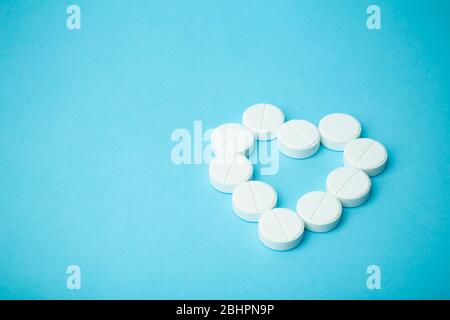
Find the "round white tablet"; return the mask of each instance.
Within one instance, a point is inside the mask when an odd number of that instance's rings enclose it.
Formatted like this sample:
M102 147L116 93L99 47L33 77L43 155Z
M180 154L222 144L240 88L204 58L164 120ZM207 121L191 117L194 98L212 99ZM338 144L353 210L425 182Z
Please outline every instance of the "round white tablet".
M254 136L251 131L240 124L236 123L227 123L220 126L214 129L211 135L211 146L212 150L216 156L227 154L241 154L247 156L253 151L254 143Z
M287 156L294 158L306 158L315 154L318 150L320 146L320 135L318 129L310 122L303 120L291 120L286 122L280 126L277 132L278 138L278 146L280 151Z
M342 212L342 206L339 200L328 192L316 191L304 194L298 201L296 209L298 214L305 224L307 230L317 232L327 232L335 228L340 223Z
M251 179L253 172L253 166L249 159L239 154L231 156L229 160L227 156L219 157L212 160L209 166L209 179L212 186L219 191L226 193L232 193L235 187L241 183Z
M369 198L371 186L371 179L361 170L350 167L340 167L340 168L333 170L328 176L326 181L327 191L340 200L343 207L355 207L361 205Z
M259 221L258 228L259 238L264 245L274 250L282 251L291 249L297 246L302 241L304 230L304 223L292 210L283 208L276 208L265 212L264 212Z
M256 104L246 109L243 114L242 120L243 124L253 132L258 140L270 140L276 138L277 132L278 127L285 121L285 117L283 112L277 107L271 104Z
M232 203L233 209L237 216L247 221L256 222L264 211L271 209L276 205L277 197L276 191L268 184L260 181L249 181L239 184L234 190L232 196Z
M365 138L350 141L344 148L344 165L360 169L367 173L371 177L378 175L385 169L388 157L385 147L380 143L374 140Z
M359 121L353 117L349 115L341 113L334 113L326 116L320 121L319 125L319 129L321 137L321 143L327 148L332 150L341 151L343 150L347 142L356 139L360 136L361 132L361 125Z

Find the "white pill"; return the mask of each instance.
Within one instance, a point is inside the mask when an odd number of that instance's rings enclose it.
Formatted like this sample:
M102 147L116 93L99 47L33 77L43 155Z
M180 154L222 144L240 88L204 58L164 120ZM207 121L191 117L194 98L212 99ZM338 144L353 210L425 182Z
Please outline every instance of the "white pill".
M256 104L246 109L243 114L242 120L244 125L252 131L258 140L270 140L276 138L277 134L277 130L280 125L284 123L285 119L284 113L277 107L273 105L269 104Z
M261 242L270 249L282 251L291 249L297 246L302 241L304 230L304 223L292 210L283 208L276 208L271 210L266 211L261 217L258 224L258 231Z
M232 193L235 187L241 183L251 179L253 172L253 166L249 159L239 154L229 157L232 158L227 160L228 156L219 157L212 160L209 166L209 179L212 186L219 191L226 193Z
M277 199L276 191L268 184L260 181L249 181L239 184L234 190L232 196L232 203L233 209L237 216L247 221L255 222L259 220L259 218L263 212L271 209L276 205Z
M350 167L341 167L334 170L328 175L326 183L327 187L327 191L340 200L343 207L355 207L361 205L369 198L371 186L371 179L361 170Z
M334 113L326 116L320 121L319 125L319 129L321 137L321 143L327 148L332 150L341 151L343 150L347 142L356 139L360 136L361 132L361 125L359 121L353 117L349 115L340 113Z
M344 148L344 165L360 169L367 173L371 177L378 175L383 172L387 163L388 155L384 146L380 143L374 140L365 138L350 141Z
M306 158L315 154L318 150L320 146L320 135L318 129L310 122L303 120L291 120L286 122L280 126L277 133L278 137L278 146L280 151L287 156L294 158Z
M340 223L342 212L342 206L339 200L328 192L316 191L304 194L298 201L296 208L298 214L304 222L307 230L317 232L327 232L335 228Z
M240 124L236 123L228 123L220 126L214 129L211 135L211 146L212 150L217 157L224 154L241 154L247 156L253 151L254 143L254 136L251 131Z

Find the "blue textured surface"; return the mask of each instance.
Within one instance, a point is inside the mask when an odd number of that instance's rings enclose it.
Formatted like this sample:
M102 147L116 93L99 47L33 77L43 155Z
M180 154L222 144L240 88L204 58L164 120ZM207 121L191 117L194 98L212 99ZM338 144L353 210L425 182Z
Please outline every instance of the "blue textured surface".
M76 1L82 11L82 30L69 31L65 26L67 1L0 1L0 298L267 298L286 299L309 298L450 298L449 130L449 1L375 1L382 9L382 31L369 31L365 26L369 1L118 1ZM205 129L230 121L239 121L246 106L263 101L278 104L289 118L303 118L316 123L330 112L349 112L363 123L363 136L377 139L387 146L390 157L386 172L373 180L373 195L363 207L345 210L341 226L327 234L307 233L299 248L285 253L270 251L258 242L257 225L241 221L232 213L230 196L215 191L208 183L206 165L174 165L169 155L175 144L169 137L175 128L193 129L193 120L201 120ZM324 189L326 175L341 164L343 154L322 149L315 157L300 162L281 156L278 175L261 177L279 191L280 205L294 209L297 198L307 191ZM366 288L366 267L372 263L382 267L382 289L371 291ZM74 263L82 268L82 289L71 291L66 288L66 267Z

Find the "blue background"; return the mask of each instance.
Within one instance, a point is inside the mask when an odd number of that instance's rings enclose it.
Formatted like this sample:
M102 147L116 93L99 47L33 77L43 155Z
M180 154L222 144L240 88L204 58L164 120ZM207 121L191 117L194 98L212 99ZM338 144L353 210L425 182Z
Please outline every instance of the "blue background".
M382 31L369 31L366 27L368 1L344 0L276 1L98 1L76 0L82 11L82 30L69 31L66 27L68 1L0 1L0 298L65 298L69 299L114 298L234 298L263 299L340 298L371 299L389 298L450 298L449 125L449 1L374 1L382 9ZM363 207L345 210L343 220L337 229L327 234L306 233L303 243L293 251L279 253L264 248L257 238L257 225L241 221L232 213L230 196L216 192L208 183L207 165L173 165L170 155L175 143L170 138L174 129L185 128L192 132L194 120L202 120L204 130L225 122L239 121L244 108L259 101L280 105L288 119L301 118L317 123L326 113L347 112L361 120L364 135L385 143L390 157L386 172L373 180L373 195ZM276 187L280 206L294 208L298 197L308 191L324 189L327 174L341 164L343 154L322 149L311 159L294 161L281 155L278 175L258 177ZM66 289L66 268L73 263L82 269L82 290ZM373 263L382 267L382 290L368 290L366 268Z

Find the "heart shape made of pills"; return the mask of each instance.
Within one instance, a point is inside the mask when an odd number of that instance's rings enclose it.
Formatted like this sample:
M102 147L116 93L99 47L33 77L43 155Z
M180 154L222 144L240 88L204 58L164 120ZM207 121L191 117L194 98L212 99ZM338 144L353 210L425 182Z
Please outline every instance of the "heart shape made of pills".
M209 180L212 186L219 191L232 194L232 207L235 214L244 220L258 223L259 240L270 249L283 251L295 248L302 240L305 229L315 232L327 232L335 228L340 223L343 207L356 207L362 205L370 196L371 178L382 173L386 166L388 155L385 147L377 141L367 138L361 138L361 123L351 115L340 113L329 114L320 120L318 128L309 121L296 119L287 121L281 109L271 104L262 103L251 106L244 111L241 123L226 123L215 128L211 135L211 147L215 157L209 165ZM277 208L277 194L274 188L265 182L253 180L253 165L248 158L254 149L255 140L272 140L277 139L279 151L289 157L295 159L302 159L314 156L322 144L333 151L343 151L343 166L330 172L326 180L326 191L313 191L305 194L299 198L295 211L287 208Z

